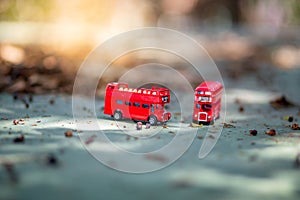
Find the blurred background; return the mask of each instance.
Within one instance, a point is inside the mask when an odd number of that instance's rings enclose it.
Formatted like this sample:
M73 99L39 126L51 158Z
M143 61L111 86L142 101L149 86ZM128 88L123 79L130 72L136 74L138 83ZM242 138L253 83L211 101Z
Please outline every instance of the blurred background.
M260 74L256 71L270 67L285 70L292 70L300 67L300 39L299 35L300 15L300 1L294 0L189 0L87 0L83 1L77 0L0 0L0 91L15 93L32 93L37 94L55 92L71 93L74 79L77 70L89 52L102 42L116 34L137 28L152 26L166 27L180 31L190 36L203 45L221 70L222 75L233 79L237 79L250 73ZM110 81L117 80L123 69L147 62L147 58L135 55L119 60L114 65L118 72L112 70ZM167 64L184 70L184 65L174 58ZM261 76L257 78L264 83L269 82L270 77L265 80ZM189 78L193 81L193 77Z

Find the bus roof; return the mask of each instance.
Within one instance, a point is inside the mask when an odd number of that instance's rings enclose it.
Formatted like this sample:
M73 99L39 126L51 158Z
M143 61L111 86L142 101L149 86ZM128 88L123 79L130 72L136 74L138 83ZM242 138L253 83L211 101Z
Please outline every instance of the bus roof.
M214 92L222 88L223 88L222 84L218 82L210 81L205 81L207 82L203 82L197 87L196 87L195 91L209 91Z
M152 87L151 89L143 88L129 88L127 83L121 83L111 82L113 83L108 83L106 88L107 92L109 90L113 91L113 90L118 92L132 94L139 94L149 96L170 96L170 92L169 89L165 88Z

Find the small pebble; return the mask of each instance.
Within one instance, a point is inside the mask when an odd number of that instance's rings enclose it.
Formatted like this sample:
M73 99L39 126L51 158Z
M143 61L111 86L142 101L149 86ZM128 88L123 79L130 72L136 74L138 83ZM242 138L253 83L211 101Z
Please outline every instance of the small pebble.
M239 106L239 112L244 112L244 107L243 106Z
M265 131L265 134L272 136L275 136L276 134L276 130L275 129L272 129Z
M136 127L137 130L141 130L142 128L142 122L137 122Z
M23 124L21 125L25 124L25 119L21 118L20 120L19 118L19 124Z
M257 134L257 130L249 130L250 135L256 136Z
M21 135L21 136L14 138L13 142L16 143L23 143L25 139L24 135Z
M210 139L214 139L216 138L212 135L209 135L208 138Z
M242 101L238 98L236 98L235 101L236 104L240 104L241 102Z
M33 95L31 93L29 96L29 102L33 102Z
M97 136L96 135L92 135L92 136L88 138L85 142L86 145L88 145L92 143L93 143Z
M199 135L196 137L200 140L204 138L203 136Z
M150 123L146 123L146 129L150 129L151 125Z
M59 163L57 158L52 154L51 154L47 156L46 160L46 164L50 165L51 166L57 166Z
M300 130L300 126L296 123L294 123L291 127L292 130Z
M65 135L65 137L72 137L73 135L72 131L69 130L64 133Z
M237 128L233 125L228 123L224 123L223 127L226 128Z
M13 124L15 125L19 124L19 120L15 119L14 121L13 119Z
M18 99L18 94L13 94L13 99L16 100Z
M300 153L298 153L296 157L295 164L296 167L299 168L300 168Z
M49 102L50 105L53 105L55 103L54 99L50 99Z

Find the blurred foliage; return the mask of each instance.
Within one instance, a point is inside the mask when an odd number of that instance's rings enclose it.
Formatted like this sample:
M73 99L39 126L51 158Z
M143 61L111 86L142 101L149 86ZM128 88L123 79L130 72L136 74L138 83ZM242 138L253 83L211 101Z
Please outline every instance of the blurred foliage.
M229 77L236 79L254 72L266 63L284 69L293 69L300 66L300 46L298 42L298 33L292 34L290 30L300 25L300 4L299 0L182 0L61 0L0 0L0 91L32 93L40 94L54 91L71 92L76 71L88 53L98 44L117 33L145 26L154 26L165 27L187 32L200 31L194 35L196 40L201 42L211 57L218 62L227 63L225 67ZM112 64L116 67L109 77L116 81L123 69L149 62L150 57L158 60L163 58L167 65L174 66L183 71L185 64L176 59L148 53L132 55L119 60ZM253 30L258 30L256 34L246 36L231 28L245 25ZM223 32L211 30L210 27L225 28ZM198 82L197 78L190 75L188 80ZM108 60L112 59L109 51L104 57ZM288 36L280 35L287 30ZM209 32L207 36L204 32L206 28Z
M81 21L81 19L86 23L97 23L110 20L115 15L123 12L127 12L126 8L131 7L129 14L136 12L136 10L142 10L145 18L149 20L158 19L160 15L169 11L173 12L177 5L179 5L177 9L181 9L190 3L194 5L193 6L189 13L184 13L185 16L191 14L197 19L211 19L226 23L226 19L230 21L233 24L248 23L250 19L246 19L250 12L261 7L272 4L277 4L277 6L282 7L286 20L291 24L299 24L300 18L300 4L299 0L287 0L283 1L273 0L197 0L176 0L172 1L166 0L139 0L141 1L130 0L126 1L114 0L109 1L105 0L68 1L50 0L0 0L0 21L34 21L41 22L56 21L60 18L65 18L74 19L74 21ZM276 13L266 13L272 15L276 15Z
M300 1L298 0L294 0L290 5L293 11L292 18L291 22L294 24L300 24Z
M51 17L52 10L54 1L44 0L0 0L0 20L3 21L48 21Z

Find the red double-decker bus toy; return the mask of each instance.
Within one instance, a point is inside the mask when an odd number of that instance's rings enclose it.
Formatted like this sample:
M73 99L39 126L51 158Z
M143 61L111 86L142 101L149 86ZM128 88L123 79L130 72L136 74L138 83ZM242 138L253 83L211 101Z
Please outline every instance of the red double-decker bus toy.
M201 83L195 90L194 104L193 121L193 122L199 124L213 124L215 120L216 119L220 117L221 104L221 100L223 91L223 87L221 83L217 82L209 81Z
M156 125L159 121L160 122L164 123L171 119L171 114L165 110L164 105L170 102L170 91L166 88L154 88L150 89L142 88L129 88L127 83L114 83L116 82L107 84L106 89L104 109L104 114L110 115L116 120L126 119L130 119L138 121L144 121L148 122L152 125Z

